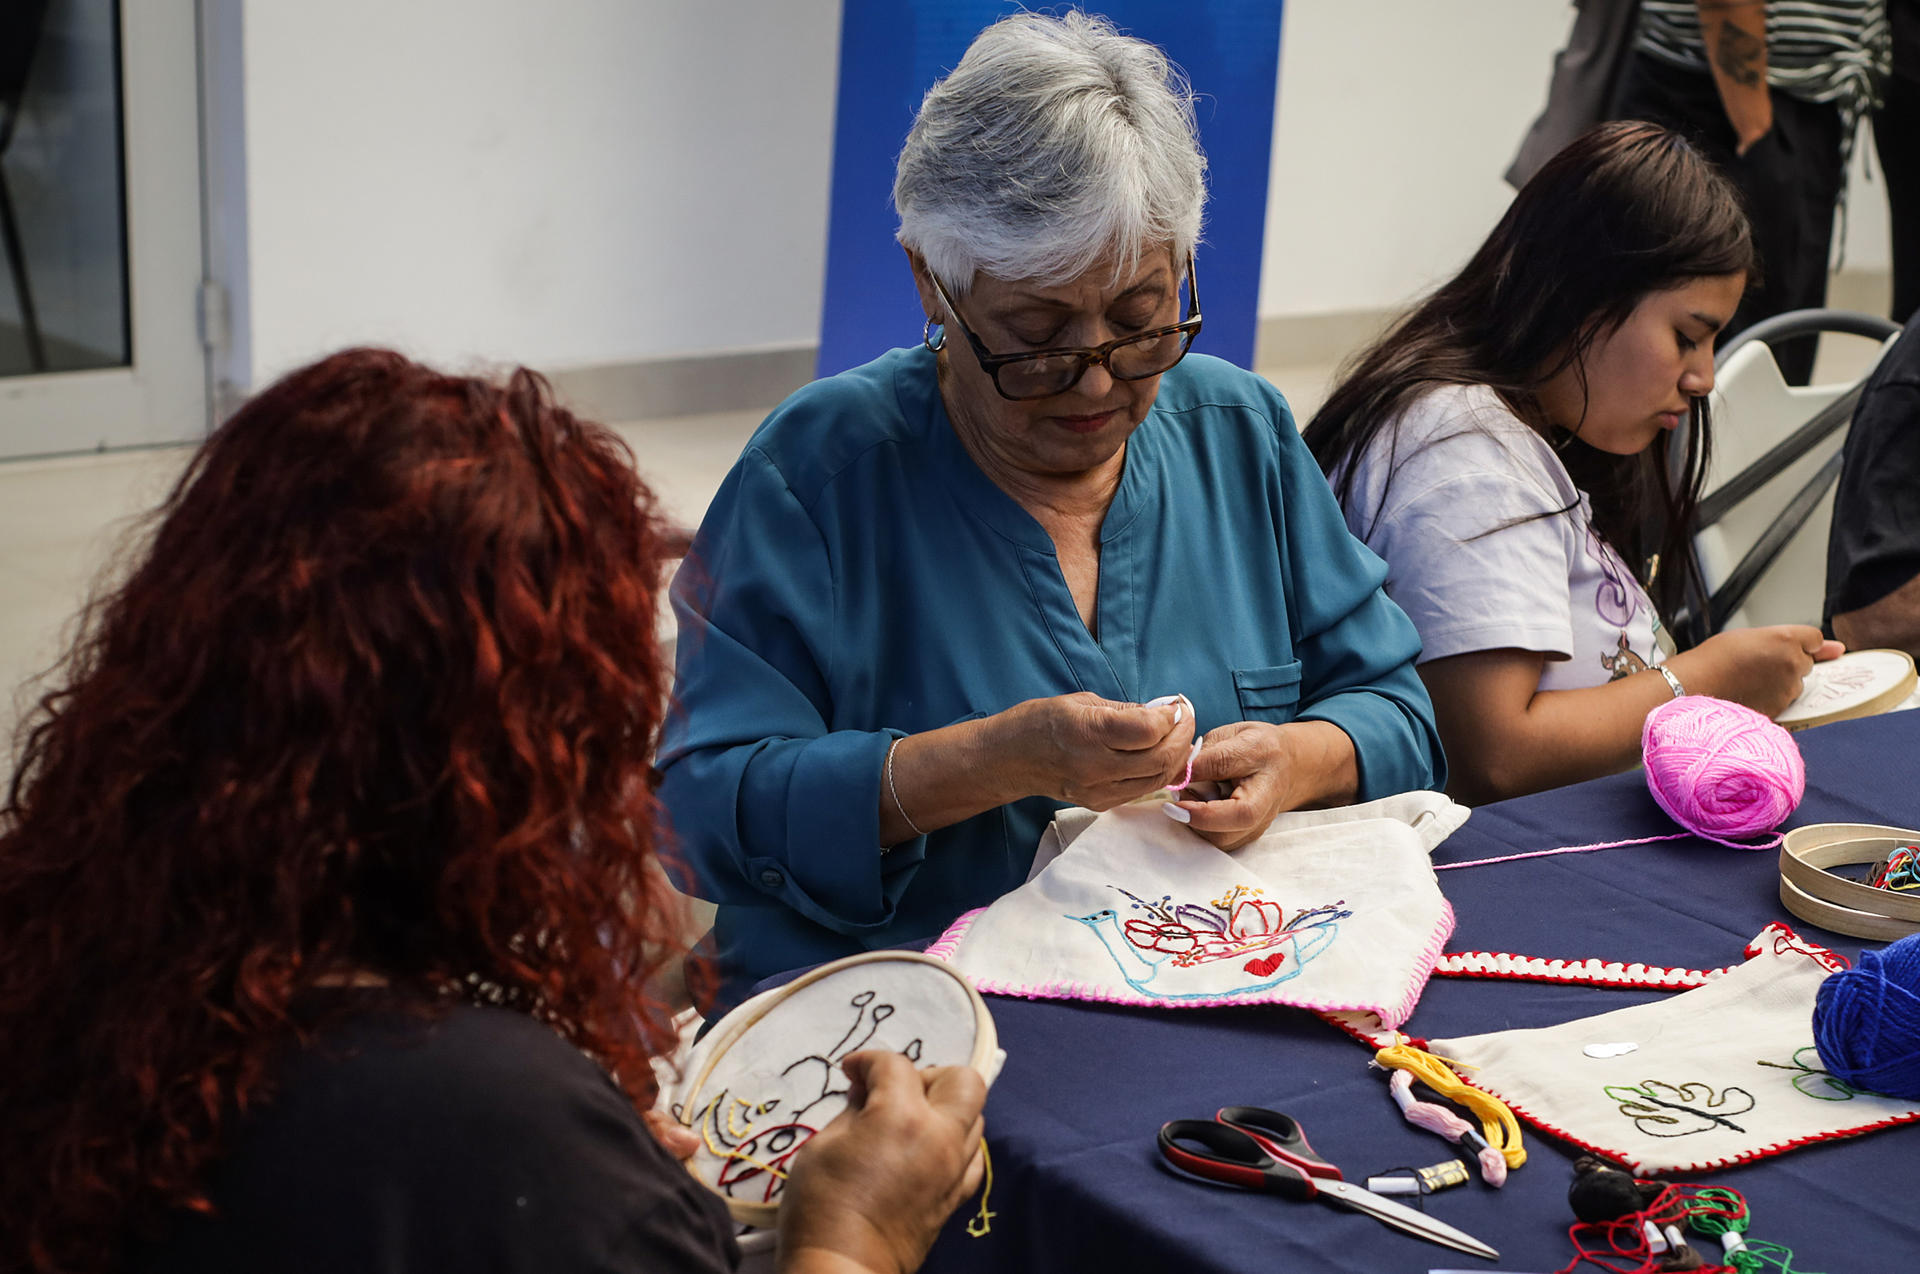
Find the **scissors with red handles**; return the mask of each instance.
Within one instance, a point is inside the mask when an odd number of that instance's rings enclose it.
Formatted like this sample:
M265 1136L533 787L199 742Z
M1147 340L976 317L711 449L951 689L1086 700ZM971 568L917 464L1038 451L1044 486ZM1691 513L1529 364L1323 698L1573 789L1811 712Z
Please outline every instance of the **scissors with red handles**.
M1491 1260L1499 1255L1494 1248L1430 1216L1345 1181L1339 1169L1313 1151L1297 1121L1281 1113L1257 1107L1233 1106L1222 1108L1214 1120L1173 1120L1162 1126L1158 1138L1161 1153L1174 1166L1197 1177L1249 1189L1273 1192L1298 1200L1318 1198L1362 1212L1417 1237Z

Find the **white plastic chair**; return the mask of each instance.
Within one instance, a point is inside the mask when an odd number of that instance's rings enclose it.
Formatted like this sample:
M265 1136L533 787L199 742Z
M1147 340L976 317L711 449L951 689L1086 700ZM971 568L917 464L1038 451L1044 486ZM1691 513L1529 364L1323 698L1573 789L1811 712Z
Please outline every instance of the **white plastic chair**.
M1820 624L1833 491L1839 475L1845 431L1871 365L1855 381L1799 387L1785 384L1768 343L1811 333L1842 332L1882 341L1875 363L1901 329L1877 316L1834 310L1801 310L1764 320L1735 337L1716 357L1716 385L1711 401L1714 442L1692 550L1709 597L1673 621L1683 645L1691 645L1725 628L1778 623ZM1676 433L1672 457L1677 473L1685 456L1685 436Z

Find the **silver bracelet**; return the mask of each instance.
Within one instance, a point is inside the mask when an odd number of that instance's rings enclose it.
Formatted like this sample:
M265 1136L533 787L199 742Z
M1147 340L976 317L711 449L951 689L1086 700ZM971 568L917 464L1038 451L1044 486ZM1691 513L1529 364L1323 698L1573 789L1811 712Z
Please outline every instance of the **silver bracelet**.
M1668 668L1664 664L1652 666L1651 670L1657 672L1664 678L1671 690L1673 698L1684 697L1687 693L1678 677Z
M889 792L898 812L911 830L918 836L923 837L928 834L918 827L907 813L898 795L894 780L894 755L903 738L896 738L890 747L886 758L885 775Z

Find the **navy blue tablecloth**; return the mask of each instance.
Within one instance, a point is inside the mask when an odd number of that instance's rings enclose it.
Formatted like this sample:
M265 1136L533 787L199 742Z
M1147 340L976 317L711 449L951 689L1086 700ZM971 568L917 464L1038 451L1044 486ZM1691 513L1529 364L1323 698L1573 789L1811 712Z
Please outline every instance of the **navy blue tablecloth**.
M1428 1198L1428 1210L1502 1250L1495 1264L1408 1237L1353 1212L1195 1183L1164 1167L1154 1147L1159 1124L1237 1103L1279 1108L1301 1120L1317 1149L1355 1179L1395 1166L1425 1165L1453 1157L1438 1138L1404 1124L1365 1048L1306 1012L1267 1007L1157 1010L987 997L1008 1059L985 1110L994 1177L992 1233L972 1239L960 1228L975 1206L964 1204L930 1256L927 1270L1172 1271L1421 1271L1442 1267L1548 1272L1570 1260L1566 1191L1577 1150L1527 1125L1528 1163L1499 1191L1476 1181ZM1863 943L1797 921L1777 901L1777 854L1741 852L1691 840L1445 872L1439 878L1459 917L1448 948L1708 968L1739 962L1744 945L1773 920L1855 959ZM1909 1187L1920 1152L1920 1125L1812 1147L1705 1178L1745 1192L1754 1210L1753 1236L1791 1246L1801 1269L1831 1273L1913 1269L1920 1258L1920 1220ZM1819 728L1798 736L1809 770L1807 797L1788 825L1851 820L1920 828L1920 711ZM1675 831L1632 773L1482 808L1434 854L1436 863ZM1406 1030L1432 1038L1564 1022L1659 997L1662 993L1435 977Z

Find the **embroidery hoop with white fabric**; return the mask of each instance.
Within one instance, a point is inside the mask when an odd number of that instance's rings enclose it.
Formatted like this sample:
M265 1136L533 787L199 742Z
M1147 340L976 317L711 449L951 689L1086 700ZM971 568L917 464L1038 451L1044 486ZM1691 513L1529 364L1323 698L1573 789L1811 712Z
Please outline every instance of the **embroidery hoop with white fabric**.
M1815 664L1804 680L1802 692L1773 720L1791 732L1837 721L1875 715L1896 708L1913 695L1919 682L1913 658L1902 650L1870 649L1845 653L1832 660Z
M847 1082L837 1065L845 1055L868 1048L902 1052L921 1066L967 1065L991 1085L1005 1060L988 1007L964 976L943 962L912 952L879 950L829 963L750 999L728 1014L692 1051L670 1107L674 1117L694 1130L702 1142L686 1166L695 1178L722 1198L735 1220L750 1226L772 1226L777 1220L787 1165L808 1140L846 1107Z

